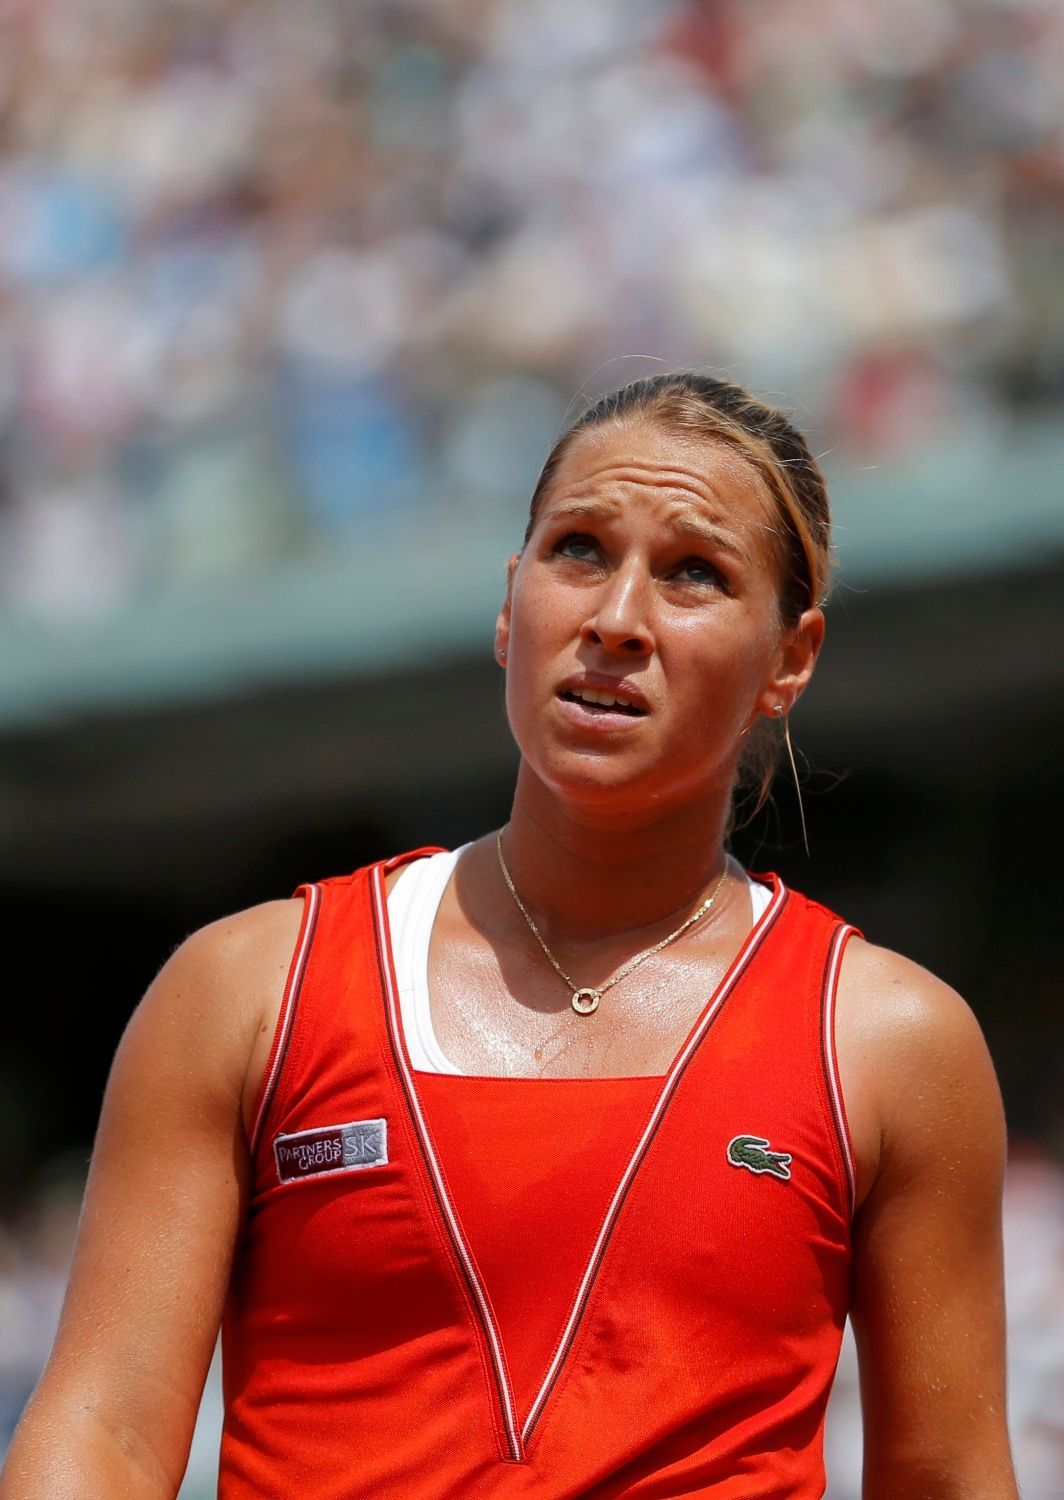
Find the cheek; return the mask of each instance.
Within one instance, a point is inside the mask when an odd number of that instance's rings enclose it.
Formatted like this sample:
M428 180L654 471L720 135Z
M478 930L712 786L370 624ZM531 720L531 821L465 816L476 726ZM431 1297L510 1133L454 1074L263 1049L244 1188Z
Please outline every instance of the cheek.
M557 623L558 611L544 613L537 598L536 590L527 584L519 588L515 587L512 597L506 680L506 704L508 716L515 731L531 706L555 648L551 625Z
M579 598L573 591L553 587L533 569L526 576L517 575L511 597L510 659L519 669L531 670L535 662L541 669L550 657L571 641L579 626Z
M735 623L730 629L712 632L701 629L694 631L695 639L683 642L683 663L677 661L677 669L686 677L687 690L699 706L696 722L702 736L717 738L721 732L737 737L746 731L770 672L775 650L775 635L765 630L763 623L757 617ZM674 676L666 662L666 684Z

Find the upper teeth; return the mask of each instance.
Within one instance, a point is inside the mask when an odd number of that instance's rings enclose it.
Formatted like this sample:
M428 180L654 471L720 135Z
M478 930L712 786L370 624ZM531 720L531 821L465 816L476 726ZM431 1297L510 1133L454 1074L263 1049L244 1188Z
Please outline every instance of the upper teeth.
M573 690L575 696L583 701L609 707L619 704L630 706L628 700L620 698L610 692L588 688L579 688Z

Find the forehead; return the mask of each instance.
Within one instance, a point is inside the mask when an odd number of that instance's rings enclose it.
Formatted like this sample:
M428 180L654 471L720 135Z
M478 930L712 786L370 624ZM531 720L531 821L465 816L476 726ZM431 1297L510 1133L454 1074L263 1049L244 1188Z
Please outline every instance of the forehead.
M722 523L771 547L776 533L776 504L763 478L735 447L721 440L672 433L651 423L625 423L598 427L578 434L566 451L543 502L543 515L575 503L601 504L610 508L635 500L652 503L651 510L665 519L687 513Z

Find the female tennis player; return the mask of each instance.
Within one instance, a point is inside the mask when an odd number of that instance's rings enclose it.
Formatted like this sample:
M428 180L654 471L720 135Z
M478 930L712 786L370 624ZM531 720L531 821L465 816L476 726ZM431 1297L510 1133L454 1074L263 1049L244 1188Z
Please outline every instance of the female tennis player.
M535 493L524 547L512 560L495 642L521 761L509 823L455 853L417 851L222 921L192 936L165 966L125 1032L107 1092L69 1291L55 1350L8 1458L2 1500L162 1500L178 1492L208 1361L222 1323L226 1413L219 1494L226 1500L272 1497L715 1497L719 1500L806 1500L823 1495L822 1420L848 1312L858 1334L866 1439L865 1500L1017 1500L1005 1424L1000 1208L1004 1139L999 1093L977 1023L949 987L769 876L750 877L725 851L736 788L809 683L823 636L829 521L823 481L804 441L782 415L729 384L684 371L639 382L601 399L555 445Z

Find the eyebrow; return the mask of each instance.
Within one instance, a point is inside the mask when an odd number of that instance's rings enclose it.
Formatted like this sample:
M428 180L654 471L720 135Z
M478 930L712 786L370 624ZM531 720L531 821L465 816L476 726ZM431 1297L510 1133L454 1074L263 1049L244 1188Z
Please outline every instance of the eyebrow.
M747 560L747 551L736 538L724 530L689 519L679 519L673 523L677 531L709 545L720 548L743 560Z
M695 540L728 552L742 560L748 560L747 551L736 538L726 531L705 523L686 517L679 517L670 523L676 531ZM574 501L556 505L552 511L552 517L563 519L611 520L623 508L615 502Z
M575 501L555 505L550 513L555 517L568 517L590 519L611 519L620 508L615 502Z

